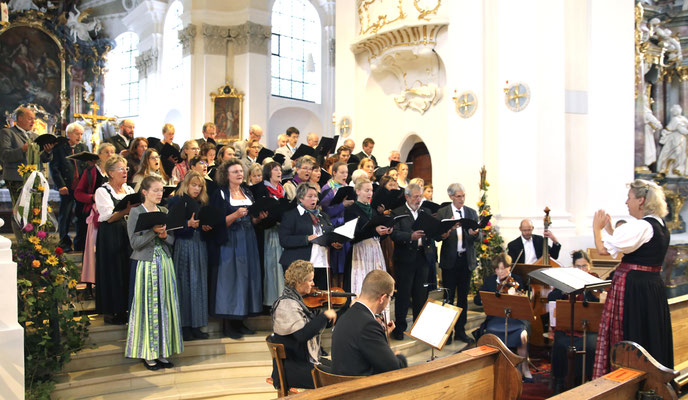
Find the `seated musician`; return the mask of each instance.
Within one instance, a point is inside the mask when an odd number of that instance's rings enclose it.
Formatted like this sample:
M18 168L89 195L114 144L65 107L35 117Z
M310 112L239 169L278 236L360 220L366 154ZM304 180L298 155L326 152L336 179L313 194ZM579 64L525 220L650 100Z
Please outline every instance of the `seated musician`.
M332 336L332 370L334 374L352 376L367 376L407 367L406 358L402 355L395 354L389 345L388 336L396 326L390 321L386 326L375 316L383 312L388 305L394 292L394 280L387 272L380 270L374 270L367 274L363 282L360 295L348 311L341 316Z
M528 218L521 221L519 228L521 232L521 236L508 243L507 247L509 256L514 259L514 263L520 263L533 264L542 257L544 241L543 236L533 234L534 225ZM549 248L549 254L551 258L557 259L561 248L561 244L550 230L544 230L544 237L552 240L553 244Z
M519 355L527 358L528 332L531 326L528 322L510 318L508 322L508 331L506 340L504 340L504 328L505 324L504 317L487 316L480 328L481 334L488 333L493 334L501 339L509 348L516 348ZM524 287L521 277L511 273L511 257L505 253L501 253L492 260L492 266L496 273L488 278L487 277L479 291L500 292L512 295L517 294L517 290ZM520 366L523 377L525 382L532 382L532 375L529 370L527 362L524 361ZM475 304L481 306L482 302L479 292L474 299Z
M320 332L336 321L337 315L334 310L328 309L319 313L308 308L303 301L303 296L311 292L313 285L314 269L312 263L302 260L295 260L285 272L285 286L282 294L274 303L272 309L272 315L274 335L274 342L284 344L286 356L284 367L287 381L290 387L307 388L314 388L311 373L314 364L330 364L329 360L321 358ZM279 387L279 378L276 366L273 360L273 369L272 376L275 387Z
M570 331L564 332L553 327L555 332L554 341L552 351L552 375L554 379L554 393L560 393L563 389L568 370L568 357L567 352L571 342ZM586 335L585 352L586 350L586 379L591 380L594 360L595 348L597 340L597 332L588 332ZM591 274L591 262L587 253L582 250L577 250L571 253L572 257L573 267L580 269ZM548 296L548 301L564 300L568 299L568 295L563 294L561 290L555 288ZM588 290L584 295L579 293L577 300L584 300L590 302L600 302L598 295ZM582 369L582 356L576 356L576 365L575 370L576 382L580 382ZM583 346L582 332L574 332L574 344L577 350L581 350Z

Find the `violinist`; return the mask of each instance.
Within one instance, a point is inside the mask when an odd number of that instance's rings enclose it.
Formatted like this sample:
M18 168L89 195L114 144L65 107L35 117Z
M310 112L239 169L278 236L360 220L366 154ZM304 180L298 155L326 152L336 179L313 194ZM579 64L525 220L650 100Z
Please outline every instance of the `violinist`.
M554 341L552 349L552 375L554 378L554 393L559 393L563 390L564 384L568 369L568 348L571 343L570 331L565 332L554 327ZM585 341L586 349L586 380L591 380L597 336L597 332L587 332ZM571 252L573 267L591 274L591 262L589 257L585 251L581 250ZM554 289L548 296L548 301L551 302L568 299L568 296L564 294L558 289ZM577 299L582 301L584 296L585 301L590 302L599 302L599 298L591 291L586 291L584 295ZM581 380L581 370L582 356L577 354L575 371L577 383ZM578 332L574 332L574 344L577 349L582 349L583 345L583 340L582 333Z
M327 326L331 326L337 320L337 314L332 308L319 313L308 308L303 301L303 296L311 292L314 285L314 269L312 263L304 260L295 260L287 269L284 276L285 286L281 296L277 298L272 307L272 315L274 335L274 342L284 344L286 355L284 364L287 381L291 387L308 388L314 388L311 372L315 364L330 365L329 360L322 358L320 334ZM272 376L275 387L279 386L279 378L277 368L273 360L273 369Z
M509 348L516 348L519 355L527 358L528 334L531 325L526 321L513 319L509 319L507 337L504 341L504 317L487 316L485 320L479 329L481 334L489 333L498 336ZM497 292L513 295L517 294L518 290L524 288L523 282L520 276L511 273L511 257L505 253L501 253L492 260L492 264L495 274L487 278L480 289L480 291ZM525 382L532 382L532 375L529 370L527 362L522 362L520 368ZM476 305L482 306L482 301L479 293L473 298Z
M525 219L521 221L519 228L521 236L508 243L507 247L509 256L513 259L515 263L520 263L533 264L543 256L543 250L544 238L551 239L553 243L549 248L549 252L550 258L557 259L561 248L561 245L553 233L547 229L543 233L544 237L539 235L533 235L533 231L534 227L532 221ZM514 258L519 257L518 260Z

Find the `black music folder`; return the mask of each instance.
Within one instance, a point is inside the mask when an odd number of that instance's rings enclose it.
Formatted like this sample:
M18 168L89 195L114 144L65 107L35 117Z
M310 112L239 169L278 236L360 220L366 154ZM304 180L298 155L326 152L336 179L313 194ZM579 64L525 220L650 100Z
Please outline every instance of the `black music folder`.
M114 212L121 211L127 208L128 204L137 205L143 203L143 195L139 192L130 194L121 199L115 206L113 210Z
M291 157L292 160L297 160L297 159L306 155L313 156L311 157L316 158L317 154L314 148L311 147L305 144L301 144L294 153Z
M66 158L79 161L87 162L91 161L92 162L98 161L99 160L99 156L97 154L89 152L83 151L85 152L81 152L71 155L67 156Z
M65 136L58 136L51 134L47 133L41 135L34 139L34 143L38 144L41 148L42 147L49 144L55 144L56 146L63 143L68 143L69 139Z

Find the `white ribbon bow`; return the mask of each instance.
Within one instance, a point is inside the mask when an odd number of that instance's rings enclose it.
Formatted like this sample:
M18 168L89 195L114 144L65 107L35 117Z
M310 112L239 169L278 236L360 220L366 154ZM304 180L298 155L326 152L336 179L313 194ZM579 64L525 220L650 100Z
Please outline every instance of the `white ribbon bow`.
M48 208L49 186L48 182L42 173L38 171L33 171L23 186L14 211L14 217L17 224L23 228L29 221L29 216L31 212L31 205L32 189L34 189L34 183L37 177L40 181L40 185L43 189L43 192L41 208L41 225L46 223L48 217L47 206Z

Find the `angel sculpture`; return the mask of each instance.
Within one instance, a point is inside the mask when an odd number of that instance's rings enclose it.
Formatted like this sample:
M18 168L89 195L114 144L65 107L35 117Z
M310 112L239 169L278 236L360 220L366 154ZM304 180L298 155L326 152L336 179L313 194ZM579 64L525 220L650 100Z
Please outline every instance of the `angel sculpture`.
M90 13L90 8L82 13L74 6L75 13L71 11L68 14L68 18L64 22L67 27L71 29L71 34L75 43L78 39L82 41L90 41L91 39L89 32L94 30L96 35L101 28L101 22L95 18L89 23L82 22Z
M34 4L32 0L9 0L8 6L11 12L17 12L29 10L38 10L39 8Z

